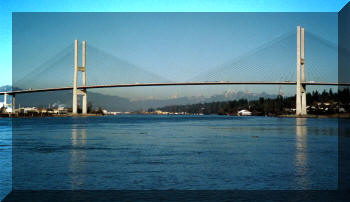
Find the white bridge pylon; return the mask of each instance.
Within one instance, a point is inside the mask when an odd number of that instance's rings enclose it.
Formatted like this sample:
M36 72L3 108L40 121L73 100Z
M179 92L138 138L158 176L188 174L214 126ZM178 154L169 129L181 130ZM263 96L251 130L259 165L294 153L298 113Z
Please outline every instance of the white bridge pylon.
M12 114L15 110L15 96L13 93L12 97L12 101L11 105L10 103L7 103L7 98L8 94L6 92L4 95L4 104L3 106L7 109L11 108L11 110Z
M307 114L306 105L307 107L306 98L306 89L305 66L305 29L297 25L297 63L296 68L297 66L296 91L296 115L301 116ZM77 95L83 95L82 106L82 113L87 115L87 88L80 88L79 90L77 85L78 79L78 74L81 70L82 76L83 86L79 86L80 87L86 87L86 43L84 40L82 43L82 66L79 66L78 61L78 40L75 40L75 46L74 67L74 71L73 94L73 103L72 108L73 114L77 114L78 112Z
M306 82L305 73L305 30L299 26L297 26L297 74L296 95L296 115L305 115L307 114L306 105L307 107L306 100L306 85L301 82Z
M72 110L73 114L77 114L78 112L78 102L77 104L78 99L77 99L79 94L83 96L82 105L82 114L87 114L87 90L85 89L79 89L77 88L78 76L79 72L82 72L82 76L83 86L86 86L86 43L84 40L82 43L82 66L79 66L78 59L78 40L75 40L75 46L74 65L74 71L73 90L73 99Z

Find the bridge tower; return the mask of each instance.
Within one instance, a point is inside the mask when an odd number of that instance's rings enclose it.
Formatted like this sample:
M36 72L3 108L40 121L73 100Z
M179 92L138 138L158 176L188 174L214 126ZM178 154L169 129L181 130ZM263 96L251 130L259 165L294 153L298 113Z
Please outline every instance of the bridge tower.
M7 103L7 95L9 94L5 93L4 96L4 107L8 108L7 107L8 104Z
M86 43L84 40L82 43L82 66L79 66L78 61L78 40L75 40L75 47L74 66L74 72L73 91L73 103L72 108L73 114L77 114L78 105L77 104L77 98L78 94L83 96L82 105L82 112L83 114L87 114L87 93L86 89L79 89L77 88L78 78L78 74L81 70L82 74L82 78L83 86L86 86Z
M297 26L297 75L296 96L296 115L305 115L307 114L306 105L306 86L303 82L307 81L306 80L305 75L305 33L304 29L299 26Z
M4 96L4 108L5 106L7 110L10 106L12 110L12 113L16 112L15 111L15 94L12 94L12 101L11 105L10 103L7 103L7 98L9 94L7 93L5 93Z

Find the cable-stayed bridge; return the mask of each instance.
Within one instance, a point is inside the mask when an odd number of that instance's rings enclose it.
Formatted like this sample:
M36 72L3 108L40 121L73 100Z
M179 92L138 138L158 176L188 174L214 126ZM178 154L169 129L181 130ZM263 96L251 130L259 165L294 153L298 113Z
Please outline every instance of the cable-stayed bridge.
M296 85L298 82L290 81L270 81L272 82L260 81L235 82L227 81L218 81L214 82L184 82L152 83L146 83L124 84L102 85L80 86L76 88L82 90L87 89L110 88L115 88L136 87L159 86L185 86L208 85ZM6 94L10 95L17 94L31 93L42 92L56 91L65 90L73 90L73 87L61 87L59 88L47 88L39 89L21 90L17 90L6 92L0 92L2 95ZM350 86L350 83L325 82L316 82L312 81L310 82L301 82L302 85L313 85L317 86L321 85L330 86Z
M292 48L288 45L279 42L284 41L290 41L293 37L295 40L295 32L289 33L278 38L272 42L263 45L259 48L231 62L230 64L219 67L211 71L206 72L202 79L194 78L197 81L175 82L168 81L160 82L124 82L115 84L112 80L109 84L102 85L89 79L89 83L93 83L93 85L87 85L86 69L86 45L85 40L82 45L83 49L81 56L82 58L82 65L80 66L78 60L79 55L78 48L78 40L75 41L74 58L74 73L73 86L45 88L38 88L23 90L15 90L7 92L0 92L0 95L11 95L13 98L12 107L15 108L15 95L18 94L68 90L73 90L73 113L77 113L78 94L83 96L82 104L83 113L87 113L87 89L112 88L144 87L159 86L190 86L229 85L254 85L258 86L263 85L296 85L296 111L297 115L306 115L306 86L317 86L321 85L330 86L349 86L350 84L327 81L327 78L323 77L321 73L323 70L319 64L308 63L308 70L314 70L311 76L305 69L305 46L304 29L298 26L297 31L297 45L296 47L297 65L296 72L294 68L283 76L281 72L277 72L278 68L274 70L280 75L280 79L272 78L265 78L260 81L256 79L249 81L240 80L232 81L229 77L233 69L241 74L240 78L248 79L253 77L253 75L245 75L243 69L251 69L254 75L272 74L271 69L265 67L273 67L279 62L278 57L271 58L268 54L270 50L276 49L277 42L281 52L290 60L293 57L290 53L288 56L287 51ZM43 67L33 70L34 74L45 74L50 73L51 69L44 68L49 64L44 63ZM62 59L68 57L67 51L69 47L60 53L61 57L54 58L54 63L60 63ZM252 63L256 60L257 54L265 65L255 65ZM78 86L78 73L82 71L82 85ZM324 41L323 45L332 49L337 49L330 43ZM138 71L130 72L133 76L138 74L145 75L147 72ZM310 80L306 82L306 78L316 78L317 81ZM119 66L128 65L122 62ZM296 77L296 81L292 81L292 77ZM10 105L6 101L5 97L5 105ZM88 75L97 75L93 72ZM318 37L310 34L310 37ZM222 79L227 79L227 81L222 81ZM98 70L103 72L103 69ZM219 77L220 81L217 81Z

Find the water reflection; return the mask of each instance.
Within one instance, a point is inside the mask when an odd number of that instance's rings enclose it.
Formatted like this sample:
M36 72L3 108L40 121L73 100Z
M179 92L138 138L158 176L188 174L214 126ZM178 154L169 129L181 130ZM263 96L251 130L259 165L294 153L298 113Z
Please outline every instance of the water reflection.
M72 189L77 189L81 188L84 183L85 170L86 166L86 151L84 147L86 143L86 129L78 129L74 126L73 125L72 134L72 141L71 160L70 173L72 180Z
M309 180L307 175L308 171L308 167L307 162L308 158L307 147L307 119L305 118L296 118L296 138L295 167L295 173L298 186L299 189L306 189L309 183Z

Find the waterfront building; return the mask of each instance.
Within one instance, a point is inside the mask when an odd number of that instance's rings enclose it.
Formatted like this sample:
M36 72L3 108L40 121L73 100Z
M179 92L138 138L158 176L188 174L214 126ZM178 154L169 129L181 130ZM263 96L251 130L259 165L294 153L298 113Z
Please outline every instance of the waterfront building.
M247 110L244 109L237 112L238 117L239 116L251 116L252 114L253 113Z

